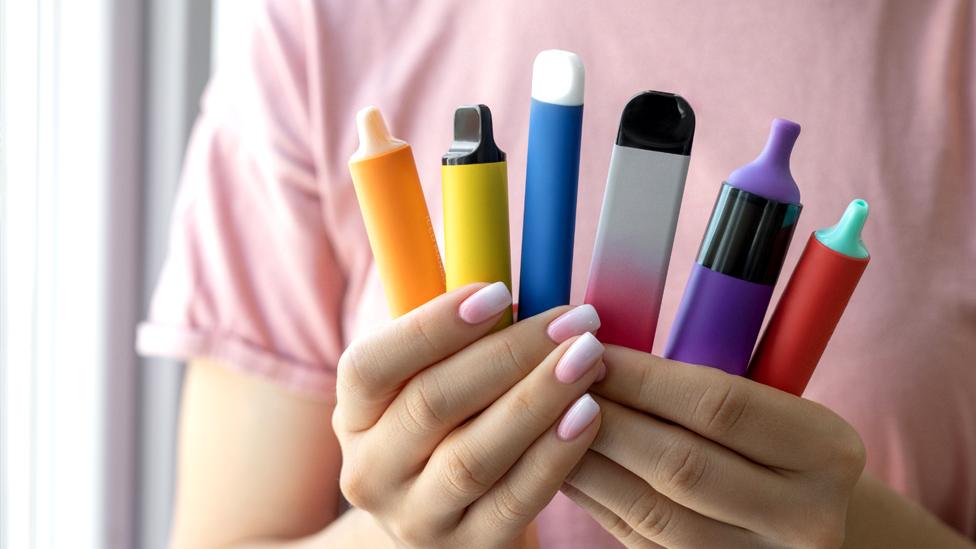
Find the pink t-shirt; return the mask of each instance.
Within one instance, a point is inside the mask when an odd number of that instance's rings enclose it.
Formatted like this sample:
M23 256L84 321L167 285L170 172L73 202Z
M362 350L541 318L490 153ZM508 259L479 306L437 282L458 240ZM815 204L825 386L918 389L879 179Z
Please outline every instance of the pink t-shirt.
M868 469L972 538L976 533L976 210L976 9L969 0L813 3L618 0L611 2L564 1L420 2L268 0L246 4L252 22L236 58L219 68L207 92L187 155L167 261L139 344L141 351L184 357L207 355L302 391L333 396L335 364L344 347L359 334L387 321L386 307L346 165L357 144L353 115L362 105L379 105L395 135L412 142L437 234L442 232L439 161L449 144L453 109L463 103L486 103L492 108L497 142L508 153L514 278L518 272L532 58L542 49L559 48L580 53L587 73L573 292L574 302L581 302L620 108L636 92L647 88L677 92L687 98L697 113L697 130L657 338L660 353L719 186L732 169L752 159L763 146L771 118L786 117L804 125L791 165L803 194L804 209L784 271L784 281L812 229L833 224L853 196L868 199L872 211L864 237L873 259L805 395L846 417L861 432L868 449ZM589 547L612 544L611 538L568 500L559 495L540 518L540 536L546 546Z

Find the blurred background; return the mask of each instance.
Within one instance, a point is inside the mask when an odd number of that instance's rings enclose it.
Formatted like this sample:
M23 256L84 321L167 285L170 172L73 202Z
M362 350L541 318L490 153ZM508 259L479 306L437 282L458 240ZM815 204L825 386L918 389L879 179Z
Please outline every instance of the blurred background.
M164 254L167 225L186 141L210 70L234 47L235 11L233 0L0 0L0 507L0 548L157 548L165 545L170 518L177 410L182 373L180 366L135 356L134 327L144 312Z
M241 54L244 0L0 0L0 549L97 548L164 548L170 523L182 365L156 359L141 359L134 350L136 324L143 318L166 250L169 220L186 143L208 77L224 60ZM839 113L878 117L878 124L864 129L873 144L864 155L865 175L850 178L851 189L875 190L865 198L915 200L915 189L925 190L911 216L873 213L908 237L879 241L877 251L887 244L891 284L876 284L861 299L891 300L878 311L902 311L900 297L937 303L917 319L888 314L876 323L866 312L862 320L874 342L894 342L882 350L906 368L942 359L961 366L957 353L969 339L961 332L946 345L925 345L950 325L969 326L972 285L942 245L923 249L943 205L956 198L942 189L970 197L965 181L938 181L948 173L970 173L962 144L971 142L966 118L942 132L940 115L966 110L968 57L961 53L970 41L971 2L940 3L930 9L909 3L866 3L865 11L882 22L868 30L844 27L864 40L835 47L819 59L820 67L843 66L835 81L821 79L812 87L797 85L783 101L812 97L836 84L840 90L877 85L884 100L873 105L845 92ZM813 121L805 131L830 137L823 150L846 153L836 162L822 164L811 175L837 174L861 149L844 145L856 128L843 128L834 135L828 118ZM937 148L924 164L886 148L903 128L925 128ZM892 383L890 390L933 396L955 381L926 374L927 389ZM949 229L962 218L951 215L936 233L963 250L969 241ZM726 137L702 132L698 147L712 139L713 150L732 158ZM714 183L734 164L716 161L700 169ZM906 261L942 263L936 279L924 269L900 269ZM757 59L743 75L760 74L770 61L787 62L772 55ZM897 418L885 416L885 439L899 442ZM893 449L893 464L917 448L907 444ZM952 403L967 402L963 384L955 384ZM953 462L955 454L938 449L924 454ZM700 202L701 222L712 203L711 190ZM953 28L931 30L941 18L954 20ZM933 175L932 185L920 185L913 173ZM941 423L942 431L917 428L936 437L956 424ZM735 93L762 88L763 80L755 80ZM722 68L721 79L739 72L731 64ZM905 407L906 418L922 418L915 408ZM806 214L806 227L823 226ZM956 493L942 485L931 494ZM883 265L868 276L886 277ZM915 15L936 10L940 18ZM898 247L917 244L907 255ZM857 63L878 63L863 71ZM795 237L793 258L801 252ZM903 488L916 479L906 475ZM839 181L825 176L811 181Z

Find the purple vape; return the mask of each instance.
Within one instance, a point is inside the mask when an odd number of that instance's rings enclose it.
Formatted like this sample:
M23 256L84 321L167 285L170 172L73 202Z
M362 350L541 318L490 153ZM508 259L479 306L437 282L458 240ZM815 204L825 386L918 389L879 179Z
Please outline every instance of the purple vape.
M765 148L754 161L734 171L722 186L684 293L665 351L665 357L679 361L715 367L736 375L744 375L801 210L799 190L790 172L790 154L800 131L800 125L787 120L775 119Z

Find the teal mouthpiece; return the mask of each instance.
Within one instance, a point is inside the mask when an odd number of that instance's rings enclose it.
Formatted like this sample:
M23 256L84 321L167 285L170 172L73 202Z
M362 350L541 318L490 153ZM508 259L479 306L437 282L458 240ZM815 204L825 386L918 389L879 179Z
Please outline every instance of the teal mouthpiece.
M849 204L839 222L834 226L816 231L814 236L825 246L834 251L847 256L860 259L867 258L869 254L861 238L861 233L867 218L869 209L867 201L860 199L855 199Z

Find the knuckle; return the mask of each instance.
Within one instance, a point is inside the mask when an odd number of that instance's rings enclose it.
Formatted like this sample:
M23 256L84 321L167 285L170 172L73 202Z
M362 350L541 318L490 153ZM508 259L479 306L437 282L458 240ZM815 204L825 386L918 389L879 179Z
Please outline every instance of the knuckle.
M344 417L344 412L345 408L343 404L337 400L337 404L333 411L331 419L331 425L334 432L341 445L348 431L345 428L346 424L346 420Z
M445 425L445 411L448 407L448 397L435 381L431 380L430 376L419 376L414 383L403 392L403 405L399 407L400 411L397 415L401 424L406 431L412 434L421 435L436 431Z
M843 546L845 538L845 518L834 515L822 517L818 520L812 521L807 516L806 525L793 530L793 536L799 535L799 539L794 538L796 546L802 549L837 549Z
M828 409L818 405L821 409L822 416L819 423L825 426L825 430L820 432L819 440L827 442L820 445L820 451L816 454L820 458L817 463L829 478L834 478L843 482L854 481L858 479L866 463L866 451L864 443L856 429L839 416Z
M341 492L347 501L354 506L367 510L371 510L373 501L372 494L372 488L369 481L370 476L366 472L362 466L354 462L347 462L341 467L339 482Z
M846 536L843 526L839 527L829 527L820 532L813 540L811 547L815 549L838 549L843 546Z
M664 492L679 495L686 495L694 492L705 476L708 465L706 454L697 445L676 437L659 457L656 467L656 475L660 482Z
M337 366L337 370L343 370L354 369L361 357L355 355L360 347L359 343L355 341L347 347L340 356Z
M866 462L866 451L864 443L856 431L851 427L845 424L843 431L845 431L844 435L837 437L836 447L833 453L837 468L841 472L843 477L852 477L856 480L862 472Z
M430 319L427 315L421 314L411 314L402 325L398 339L405 344L420 348L417 350L422 354L429 356L439 356L441 347L436 336L440 332L430 325Z
M389 525L390 530L394 537L408 547L428 547L435 546L436 536L426 525L419 521L407 519L393 522Z
M724 436L734 432L744 415L749 403L748 391L744 390L743 385L730 376L722 376L730 378L719 384L711 385L702 393L694 409L693 416L698 424L703 426L705 432L713 436Z
M659 540L667 536L671 530L674 517L674 510L665 498L658 494L650 491L645 491L631 504L625 515L632 529L648 540Z
M455 498L466 500L472 500L485 493L491 487L491 482L487 477L487 469L482 461L474 457L474 453L461 444L456 444L446 450L441 469L441 476L447 488Z
M512 418L522 426L531 429L536 429L543 425L549 425L553 421L544 417L536 408L538 404L538 399L521 391L513 391L509 406L508 417Z
M508 528L525 524L531 521L534 516L530 509L530 506L519 497L510 486L503 484L498 486L492 499L492 508L493 512L489 514L497 527Z
M851 485L859 479L866 463L867 453L864 443L856 429L839 415L822 405L811 401L805 401L808 405L808 424L813 426L806 449L809 460L805 463L806 471L829 481L834 481L840 486Z
M534 369L534 365L530 365L521 355L518 349L518 344L509 333L502 333L491 350L493 358L499 362L498 366L505 371L509 371L514 367L521 377L526 375Z
M341 398L344 393L359 396L368 395L371 383L368 374L375 358L367 345L363 342L355 342L342 353L339 359L337 369L337 397Z
M635 532L626 521L618 515L612 513L612 516L608 517L608 522L603 526L610 534L619 539L623 540L634 535Z

